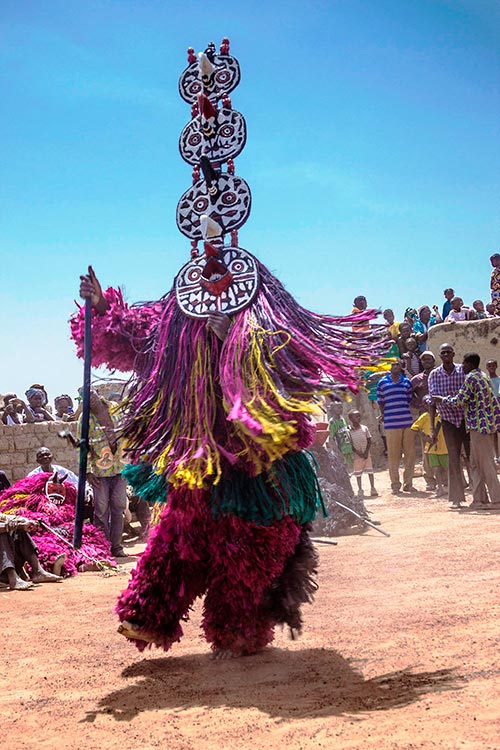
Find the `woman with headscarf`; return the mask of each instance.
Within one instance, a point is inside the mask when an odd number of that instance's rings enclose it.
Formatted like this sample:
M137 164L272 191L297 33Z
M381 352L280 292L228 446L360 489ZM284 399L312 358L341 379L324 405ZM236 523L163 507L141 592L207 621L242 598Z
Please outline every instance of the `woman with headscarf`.
M46 394L40 388L30 387L25 393L28 403L28 408L35 422L50 421L54 421L53 416L48 411L45 406L46 402L45 400Z

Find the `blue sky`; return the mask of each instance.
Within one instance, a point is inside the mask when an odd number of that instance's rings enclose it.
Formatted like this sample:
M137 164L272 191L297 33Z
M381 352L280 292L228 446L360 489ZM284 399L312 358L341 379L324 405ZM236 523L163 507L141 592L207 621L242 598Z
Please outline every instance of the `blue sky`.
M34 381L44 382L52 398L60 392L74 393L83 375L68 335L67 319L74 307L79 275L92 262L103 284L123 284L130 301L157 298L170 288L174 275L189 256L189 243L176 229L174 208L191 181L191 170L178 155L178 136L191 114L176 90L189 45L198 51L227 35L242 69L242 81L232 95L233 105L246 117L249 140L235 167L252 188L253 212L240 233L240 244L263 260L304 305L320 312L346 312L356 294L364 293L372 306L393 307L399 317L406 305L443 303L442 288L451 285L469 302L478 297L488 301L490 253L498 250L500 155L500 4L494 0L357 0L294 2L173 2L150 0L2 0L0 7L0 99L3 113L0 123L2 178L0 188L0 237L2 257L0 393L14 389L20 394Z

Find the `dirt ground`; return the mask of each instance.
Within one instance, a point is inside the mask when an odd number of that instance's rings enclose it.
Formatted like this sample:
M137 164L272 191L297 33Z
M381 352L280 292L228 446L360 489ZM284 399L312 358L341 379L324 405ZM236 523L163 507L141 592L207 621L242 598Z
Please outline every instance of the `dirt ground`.
M375 476L382 495L366 504L391 535L389 539L373 530L361 535L338 538L338 546L320 545L320 588L314 605L306 608L304 635L292 643L284 632L277 632L274 645L258 656L214 663L199 630L200 608L197 604L182 641L167 655L157 650L142 655L117 634L113 609L117 593L126 585L126 575L83 574L57 585L44 585L31 592L0 592L2 639L0 666L0 746L6 750L58 749L71 750L181 750L286 748L290 750L325 748L375 748L379 750L421 748L499 749L500 743L499 615L500 611L500 514L450 511L448 503L423 492L394 498L389 494L386 472ZM423 479L416 479L416 487L423 490Z

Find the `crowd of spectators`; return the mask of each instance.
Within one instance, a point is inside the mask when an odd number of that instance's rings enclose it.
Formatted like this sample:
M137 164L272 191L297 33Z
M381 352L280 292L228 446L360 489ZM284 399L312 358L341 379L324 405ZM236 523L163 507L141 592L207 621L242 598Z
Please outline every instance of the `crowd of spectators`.
M500 485L496 464L500 465L498 434L500 430L500 377L497 373L497 361L492 358L485 362L487 373L481 372L479 355L473 351L465 355L462 364L455 364L453 347L445 342L439 349L440 365L436 366L436 355L428 349L429 328L439 323L478 320L500 315L500 253L491 256L491 302L484 306L483 300L475 300L467 306L451 287L444 290L445 299L441 312L437 305L406 309L402 320L397 321L392 309L384 309L383 315L392 344L388 352L389 370L376 372L365 380L372 402L378 405L392 491L413 493L417 438L421 448L426 489L441 497L447 493L452 505L460 507L465 501L464 489L469 486L472 492L472 507L500 506ZM89 521L104 533L115 559L126 556L123 545L124 528L130 532L130 508L134 509L140 524L140 540L146 540L149 530L151 512L145 501L133 495L121 473L126 460L119 432L119 409L112 401L120 401L120 393L104 399L93 389L90 400L89 461L86 491ZM330 441L335 441L356 480L359 495L363 496L362 477L367 473L371 497L377 497L371 454L372 437L358 410L350 410L347 421L343 415L343 401L334 397L330 405L329 422ZM60 422L78 421L81 413L81 401L75 411L73 400L67 393L56 396L51 406L44 385L34 383L25 392L25 400L13 392L5 394L0 417L4 425L53 421ZM43 569L24 535L34 525L24 518L0 518L0 555L7 582L12 589L31 587L12 569L11 558L19 553L31 565L33 581L61 580ZM39 474L53 475L77 488L79 480L72 471L55 463L50 449L41 445L36 455L38 466L27 473L28 478ZM367 297L360 295L354 299L353 314L360 313L367 309ZM369 321L353 322L353 329L365 331L370 329ZM5 473L0 471L0 491L10 485ZM12 546L19 539L24 540L19 550ZM401 460L403 464L402 483L400 477ZM462 461L468 474L465 478Z
M124 539L137 537L137 541L145 541L149 533L151 511L146 501L134 495L121 474L126 460L118 428L120 394L112 394L107 399L91 388L90 403L89 449L85 496L86 508L85 515L89 524L102 531L109 543L112 556L116 559L128 557L123 545ZM4 398L4 408L1 416L3 424L8 425L48 421L74 421L79 419L81 407L74 411L72 398L65 393L55 398L53 407L49 406L47 394L43 386L36 384L26 390L26 401L19 399L15 393L7 393ZM78 489L78 477L68 468L56 463L52 451L47 447L41 445L36 454L37 467L27 470L27 478L41 475L54 476L59 483L69 484ZM4 559L0 559L0 586L4 568L10 574L3 577L11 588L27 589L11 571L11 556L18 551L16 545L19 536L13 526L6 523L0 529L0 557L5 552ZM9 489L10 483L4 472L0 472L0 491ZM130 524L134 519L132 512L141 525L139 531ZM9 547L9 554L4 551Z
M472 508L500 504L500 485L496 471L500 465L498 433L500 429L500 377L497 373L497 361L492 357L485 362L486 373L481 372L479 355L475 352L467 352L461 365L454 362L455 353L451 344L443 344L439 350L440 366L428 343L429 328L442 322L462 322L500 316L500 253L490 258L493 269L491 276L491 302L485 306L482 300L474 300L469 307L450 287L444 290L444 302L441 312L437 305L423 305L416 309L408 307L399 322L391 308L382 311L387 331L392 343L388 351L386 368L368 375L365 382L373 406L378 409L392 491L396 494L415 491L413 484L416 456L416 439L418 435L427 491L436 491L437 498L447 494L453 506L460 507L465 501L464 489L469 485L473 495ZM344 405L339 401L330 405L330 438L335 440L350 469L353 465L353 441L349 425L342 415ZM366 297L360 294L354 300L352 313L356 314L368 308ZM359 472L352 471L361 492ZM400 475L401 461L403 465L402 483ZM468 474L468 479L464 477L463 464Z
M25 391L25 400L19 398L15 392L9 392L3 396L3 408L1 418L3 424L8 425L49 421L76 421L80 413L81 406L75 412L72 398L65 393L55 397L53 408L49 403L48 395L43 385L39 384L34 384Z

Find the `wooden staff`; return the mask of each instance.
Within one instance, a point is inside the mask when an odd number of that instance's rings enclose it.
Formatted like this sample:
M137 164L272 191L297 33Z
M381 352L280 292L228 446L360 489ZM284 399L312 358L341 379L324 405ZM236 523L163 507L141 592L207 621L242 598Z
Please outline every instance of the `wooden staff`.
M368 520L363 516L359 514L351 508L335 500L335 504L351 513L355 516L361 520L367 525L373 528L380 533L387 537L390 537L390 534L385 531L380 527L379 527Z
M73 541L74 547L78 549L81 547L84 516L85 496L87 473L87 461L89 449L89 427L90 405L91 361L92 344L91 335L91 318L92 304L89 296L85 300L84 335L84 364L83 397L79 448L80 452L79 461L79 469L78 490Z

